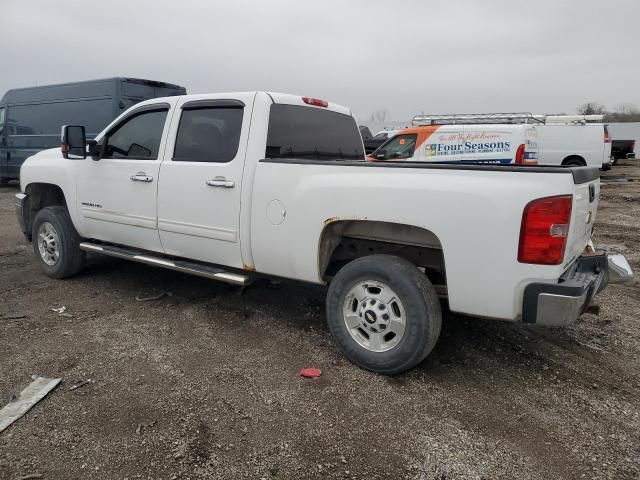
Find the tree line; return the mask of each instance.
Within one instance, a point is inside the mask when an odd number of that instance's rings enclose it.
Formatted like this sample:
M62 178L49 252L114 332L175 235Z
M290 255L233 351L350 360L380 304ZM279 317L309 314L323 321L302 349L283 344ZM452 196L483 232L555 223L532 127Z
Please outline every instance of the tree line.
M604 120L608 122L640 122L640 107L634 104L627 103L616 105L612 110L608 110L603 104L596 102L587 102L578 106L576 110L579 114L585 115L596 114L600 114L604 115Z

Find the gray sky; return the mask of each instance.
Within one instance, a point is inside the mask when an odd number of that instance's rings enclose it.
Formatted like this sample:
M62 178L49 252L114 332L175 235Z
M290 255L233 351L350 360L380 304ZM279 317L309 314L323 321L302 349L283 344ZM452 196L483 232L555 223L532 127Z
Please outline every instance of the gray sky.
M372 111L387 107L393 120L404 120L423 110L433 113L512 111L558 112L574 113L578 103L598 101L610 107L628 102L640 105L640 59L639 0L537 0L435 1L387 0L261 1L225 0L140 1L0 0L0 42L3 59L0 74L0 96L9 88L114 76L141 77L184 85L190 93L254 90L268 90L314 96L347 105L364 121Z

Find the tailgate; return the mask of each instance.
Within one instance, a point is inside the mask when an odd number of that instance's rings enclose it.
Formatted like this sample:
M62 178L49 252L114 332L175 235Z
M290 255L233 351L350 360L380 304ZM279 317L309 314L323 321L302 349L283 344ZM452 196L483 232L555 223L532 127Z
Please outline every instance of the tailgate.
M565 266L569 264L583 252L587 244L591 238L592 230L595 220L599 198L600 184L599 178L591 178L592 176L582 176L574 174L574 188L572 212L567 244L565 255ZM578 167L573 170L578 170L589 169L589 167Z

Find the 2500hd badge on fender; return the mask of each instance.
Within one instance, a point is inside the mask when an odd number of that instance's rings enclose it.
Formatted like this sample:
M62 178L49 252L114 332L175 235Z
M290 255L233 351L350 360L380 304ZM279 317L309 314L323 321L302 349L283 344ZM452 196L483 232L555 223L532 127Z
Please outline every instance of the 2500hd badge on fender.
M367 162L356 122L348 109L318 99L275 93L253 92L168 97L142 102L122 114L91 142L86 143L82 126L63 127L63 150L48 150L28 158L21 169L21 190L17 197L18 218L44 273L57 279L79 273L87 252L95 252L242 285L261 274L329 285L326 304L328 324L339 349L358 366L391 375L409 369L425 358L435 345L441 329L440 297L447 297L450 310L477 316L545 325L565 325L575 320L608 282L630 280L632 275L625 258L587 251L598 202L599 180L597 168L471 165L403 162Z

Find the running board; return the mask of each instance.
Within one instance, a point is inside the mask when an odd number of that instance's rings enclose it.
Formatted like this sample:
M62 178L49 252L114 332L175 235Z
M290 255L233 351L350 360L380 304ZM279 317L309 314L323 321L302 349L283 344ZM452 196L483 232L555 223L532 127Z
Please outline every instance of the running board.
M247 285L249 282L249 277L241 274L227 272L219 268L180 260L170 260L159 257L155 257L121 247L94 244L89 242L82 242L79 246L82 251L93 252L124 259L181 272L238 285Z

